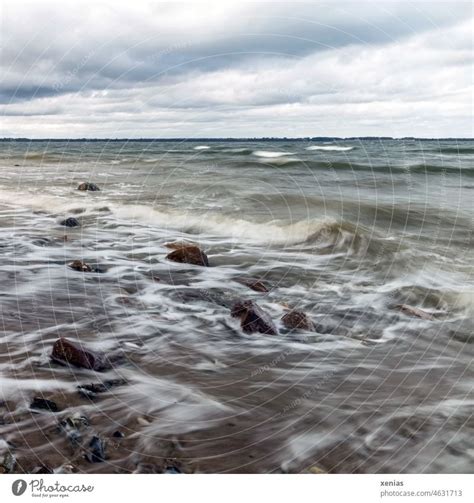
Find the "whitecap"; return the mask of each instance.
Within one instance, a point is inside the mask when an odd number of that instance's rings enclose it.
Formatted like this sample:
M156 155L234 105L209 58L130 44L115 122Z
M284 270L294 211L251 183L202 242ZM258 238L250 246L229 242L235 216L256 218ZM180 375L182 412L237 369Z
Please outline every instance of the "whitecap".
M210 149L210 147L205 145L202 145L194 147L194 150L205 150Z
M350 151L354 149L354 147L350 146L346 147L336 146L310 146L305 149L311 151L317 150L328 151Z
M294 153L286 152L265 151L254 151L253 154L254 155L258 157L269 158L278 158L283 156L294 155Z
M179 229L185 232L196 233L205 233L225 237L238 243L243 241L252 243L289 245L304 242L320 232L328 231L330 234L333 226L337 225L335 220L327 218L302 220L292 223L277 221L258 223L222 215L197 214L193 211L181 212L173 210L155 209L151 207L142 205L112 205L112 211L116 218L136 221L169 229Z

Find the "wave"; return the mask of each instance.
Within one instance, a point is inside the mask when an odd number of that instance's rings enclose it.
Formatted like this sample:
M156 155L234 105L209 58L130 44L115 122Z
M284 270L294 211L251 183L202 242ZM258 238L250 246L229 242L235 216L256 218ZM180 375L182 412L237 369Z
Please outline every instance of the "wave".
M111 211L118 218L136 221L161 227L176 229L193 234L208 234L226 237L233 241L242 241L261 244L269 244L290 245L304 242L325 226L333 223L333 219L306 220L288 224L281 221L273 221L265 223L254 222L223 215L196 214L193 210L181 212L172 210L162 210L143 205L111 205Z
M306 148L306 150L311 151L319 151L317 150L324 151L350 151L354 149L356 147L350 146L346 147L336 146L310 146Z
M442 147L438 149L433 149L434 152L445 154L474 154L474 148L472 147Z
M242 154L242 155L246 154L250 154L254 151L250 148L246 147L241 147L243 148L236 148L228 149L224 149L223 152L227 153L238 154Z
M286 152L266 151L252 151L253 155L264 158L277 158L290 155L294 155L294 153Z
M338 228L336 220L327 218L302 220L292 223L277 220L266 222L254 222L225 215L211 215L207 213L197 214L194 210L184 211L156 208L151 206L115 203L107 204L107 208L115 218L132 222L138 222L165 230L169 229L178 230L192 234L204 234L225 237L231 241L284 246L307 243L315 245L317 240L316 236L333 235ZM46 194L36 194L32 192L11 191L0 188L0 199L3 203L47 211L54 215L80 211L85 214L104 211L104 201L89 200L80 196L76 198L55 196Z
M223 215L197 215L194 211L182 212L159 210L150 207L139 205L111 206L112 212L119 218L151 224L163 228L179 229L190 234L201 234L212 236L224 237L233 242L272 246L287 247L297 246L303 251L319 254L340 254L361 255L379 253L390 253L397 250L399 246L395 240L391 242L375 235L373 231L365 228L359 224L328 218L302 220L292 223L277 220L264 223L245 220Z
M210 147L206 145L202 145L198 146L196 146L195 145L194 150L206 150L210 149Z
M270 165L275 166L282 166L290 164L298 164L302 162L301 159L296 158L280 157L278 158L261 158L258 162L262 164Z
M474 176L474 170L470 167L444 166L440 165L422 164L413 164L415 165L410 165L405 168L400 168L400 171L408 171L414 173L422 173L435 174L439 173L444 174L457 174L461 176Z

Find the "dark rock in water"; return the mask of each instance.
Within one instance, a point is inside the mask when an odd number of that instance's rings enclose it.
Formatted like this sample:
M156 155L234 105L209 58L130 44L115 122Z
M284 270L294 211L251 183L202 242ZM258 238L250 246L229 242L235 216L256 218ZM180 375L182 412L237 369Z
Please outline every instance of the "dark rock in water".
M310 318L304 312L296 310L292 310L284 315L281 320L285 328L292 330L293 329L298 329L310 331L314 330L314 326Z
M97 463L105 461L106 457L105 452L105 447L106 445L104 440L97 436L93 436L89 444L89 451L86 455L86 459L91 463Z
M413 316L426 320L431 320L435 317L432 314L417 308L405 304L395 305L394 307L399 310L405 314L412 316Z
M75 260L67 265L69 267L74 270L81 272L93 272L100 273L104 272L103 270L99 268L95 268L88 264L80 260Z
M16 460L15 456L11 453L10 452L6 452L3 457L3 458L0 462L0 473L12 473L14 469L16 464Z
M60 410L59 409L57 405L54 401L49 400L39 397L34 397L33 401L30 405L30 409L47 410L53 412L57 412Z
M197 246L184 246L174 250L174 251L168 254L166 258L172 261L180 263L186 263L201 266L209 267L209 263L207 255Z
M105 370L107 367L104 356L85 348L81 345L64 338L60 338L55 343L53 347L52 356L53 360L63 363L67 363L79 367L98 371Z
M74 217L70 217L60 222L60 226L61 225L68 227L76 227L80 226L80 225L79 221L75 218Z
M269 290L265 284L260 280L256 278L237 278L236 281L246 286L255 291L263 293L267 293Z
M124 433L118 430L117 430L111 435L115 438L123 438L125 437Z
M96 184L88 182L83 182L78 186L78 190L83 191L100 191L100 189Z
M89 427L89 420L84 416L76 416L78 415L68 417L59 421L58 424L59 431L64 432L66 435L73 448L76 448L82 444L82 433L79 431Z
M69 266L67 267L73 268L72 269L83 272L92 272L92 267L84 262L80 260L75 260L67 265Z
M248 334L257 332L272 335L276 335L278 332L272 320L268 314L252 301L247 300L236 303L232 308L231 313L232 317L240 318L242 330Z
M67 438L73 447L77 447L81 445L83 440L82 436L80 432L76 430L72 430L68 432L67 433Z
M88 418L84 416L70 416L60 421L59 424L60 428L66 430L75 429L79 429L88 427L90 423Z
M183 472L176 466L166 466L163 473L168 474L180 474Z

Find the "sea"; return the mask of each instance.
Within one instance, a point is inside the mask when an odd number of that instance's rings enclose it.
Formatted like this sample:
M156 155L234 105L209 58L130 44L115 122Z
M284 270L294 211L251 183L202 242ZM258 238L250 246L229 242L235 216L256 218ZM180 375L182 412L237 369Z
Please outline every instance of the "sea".
M0 141L0 469L16 473L474 473L474 141L408 139L194 140ZM117 356L112 367L103 372L63 365L51 359L52 346L60 336L94 351ZM270 316L278 334L246 333L231 312L233 304L250 300ZM175 242L198 245L209 259L209 268L166 259ZM305 312L314 325L312 330L285 327L281 317L294 310ZM67 266L76 259L93 265L93 272L80 272ZM31 407L35 397L55 402L57 410ZM97 183L100 191L78 191L81 182ZM248 281L260 281L267 291L249 289ZM76 228L60 225L69 216L78 220ZM98 442L106 454L90 458Z

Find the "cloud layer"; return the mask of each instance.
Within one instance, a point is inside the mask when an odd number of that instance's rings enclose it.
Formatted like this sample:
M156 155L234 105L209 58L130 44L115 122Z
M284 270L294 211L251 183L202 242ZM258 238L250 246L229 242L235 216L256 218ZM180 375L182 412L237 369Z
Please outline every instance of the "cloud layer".
M10 2L3 7L0 96L3 117L1 136L58 137L166 137L378 135L436 137L454 136L472 137L473 75L472 3L468 2L390 2L234 3L198 3L185 4L149 2L117 3L108 1L64 3L61 2Z

